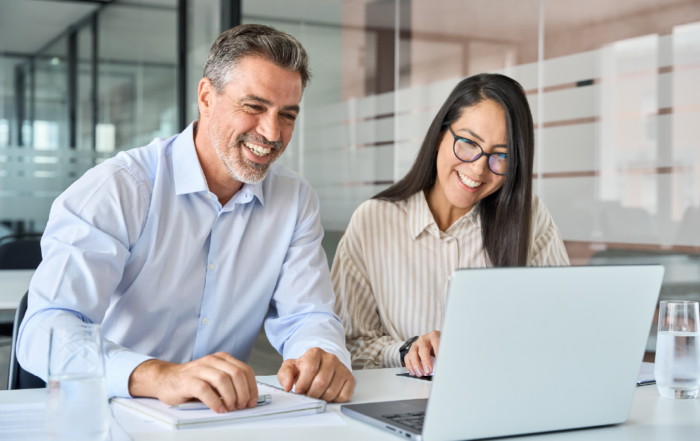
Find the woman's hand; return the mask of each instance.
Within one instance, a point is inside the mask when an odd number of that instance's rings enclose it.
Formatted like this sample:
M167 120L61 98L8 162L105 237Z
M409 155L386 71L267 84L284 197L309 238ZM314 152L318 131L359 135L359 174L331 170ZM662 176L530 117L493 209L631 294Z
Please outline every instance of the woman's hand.
M430 356L437 356L440 337L441 333L437 330L421 336L412 344L409 351L404 358L404 362L409 373L413 376L430 376L434 367Z

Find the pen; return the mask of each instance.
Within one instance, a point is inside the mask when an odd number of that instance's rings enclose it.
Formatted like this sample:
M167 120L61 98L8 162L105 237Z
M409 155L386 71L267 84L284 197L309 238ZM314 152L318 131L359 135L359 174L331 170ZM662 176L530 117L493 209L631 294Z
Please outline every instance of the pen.
M210 409L207 405L201 402L197 401L198 402L189 402L176 405L170 407L171 409L184 410L201 410ZM256 407L266 405L272 403L272 396L268 394L258 396L257 404Z

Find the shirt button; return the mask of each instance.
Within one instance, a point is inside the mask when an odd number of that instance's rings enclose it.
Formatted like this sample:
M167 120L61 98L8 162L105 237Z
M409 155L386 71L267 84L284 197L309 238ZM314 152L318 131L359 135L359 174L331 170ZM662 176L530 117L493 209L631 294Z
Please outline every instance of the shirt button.
M209 270L213 270L212 271L215 269L215 265L214 263L210 263L208 266Z
M215 197L216 196L212 194L208 194L208 196L210 199L214 199Z
M203 317L201 321L203 325L207 325L209 322L208 318L205 317L204 319Z

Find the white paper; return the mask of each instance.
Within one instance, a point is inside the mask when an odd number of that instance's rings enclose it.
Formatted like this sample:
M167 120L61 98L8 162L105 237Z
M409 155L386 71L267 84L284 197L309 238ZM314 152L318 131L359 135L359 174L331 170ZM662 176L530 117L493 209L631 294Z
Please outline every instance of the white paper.
M654 371L654 363L643 362L641 366L637 382L638 386L645 383L655 382Z
M244 423L234 423L207 427L203 427L197 430L228 430L274 428L311 427L340 426L348 424L334 411L327 410L326 412L306 416L269 419ZM131 411L118 405L111 404L114 416L117 421L126 432L130 434L160 432L167 432L175 430L150 418L145 415L141 415Z
M112 412L110 412L110 433L111 441L132 441L132 439L129 435L124 429L115 419Z
M29 404L0 404L0 440L7 441L44 441L47 439L46 422L46 403L33 403ZM131 437L119 425L110 414L110 429L111 441L132 441Z
M45 403L33 403L29 404L0 404L0 439L7 441L21 440L24 441L45 441L47 436L45 424L46 411L45 408Z

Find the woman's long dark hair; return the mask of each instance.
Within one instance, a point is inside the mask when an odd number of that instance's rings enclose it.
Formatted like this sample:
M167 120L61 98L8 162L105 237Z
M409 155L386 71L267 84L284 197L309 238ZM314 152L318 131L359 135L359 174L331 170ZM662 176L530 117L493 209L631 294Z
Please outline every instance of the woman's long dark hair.
M437 173L437 152L441 136L451 124L460 118L464 110L485 100L491 100L501 105L504 110L507 133L508 165L504 184L500 189L481 200L479 212L481 219L483 243L492 265L498 267L526 266L530 242L532 187L532 174L534 158L534 132L531 112L522 86L511 78L497 74L478 74L461 81L454 89L435 117L427 132L416 160L408 174L397 183L372 198L389 201L405 200L419 191L427 190L435 184Z

